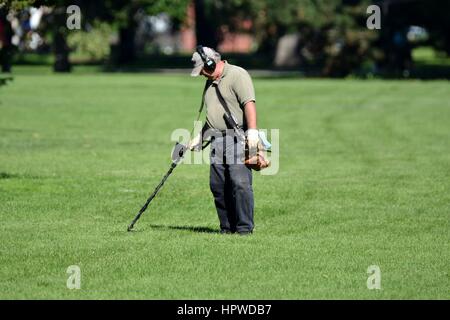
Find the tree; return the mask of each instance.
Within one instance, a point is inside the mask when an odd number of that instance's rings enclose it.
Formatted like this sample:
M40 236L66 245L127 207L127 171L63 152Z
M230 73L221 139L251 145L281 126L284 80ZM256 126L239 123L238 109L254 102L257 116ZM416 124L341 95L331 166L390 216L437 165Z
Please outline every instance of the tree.
M255 38L258 53L269 57L274 61L280 41L286 35L299 35L290 40L299 42L292 47L300 64L303 68L318 69L321 74L328 76L344 76L359 66L370 53L370 44L376 39L376 35L367 32L364 19L367 1L347 0L233 0L226 1L207 0L195 0L197 25L196 30L198 42L216 47L222 39L221 29L225 25L229 31L243 31L241 21L245 19L253 21L251 31Z
M52 32L53 44L53 51L55 55L54 70L56 72L68 72L72 69L69 60L69 48L66 42L67 27L66 26L66 6L72 4L76 4L83 1L65 1L61 0L57 1L33 0L25 0L21 1L15 0L10 1L4 1L4 10L12 10L19 11L31 6L39 6L44 5L53 7L52 13L47 18L47 22Z
M114 62L118 64L125 64L133 61L136 55L136 50L134 41L137 25L136 16L140 13L151 15L155 15L164 12L168 14L177 25L184 21L189 0L106 0L108 1L100 1L102 3L97 6L104 7L103 15L96 17L113 24L118 28L119 40L118 44L113 52Z
M114 25L118 29L119 41L115 51L115 62L119 64L123 64L131 62L135 57L135 52L134 39L137 25L135 17L138 12L146 14L154 14L165 12L169 14L175 22L181 22L184 18L189 0L76 0L56 0L52 1L42 0L25 0L23 1L14 0L10 1L4 1L6 9L20 10L30 6L38 6L45 5L53 8L50 15L46 17L47 29L51 30L53 42L53 51L55 55L54 72L67 72L71 70L69 56L70 50L66 40L69 31L66 25L67 17L66 8L71 5L76 5L80 7L82 15L82 28L85 28L88 23L92 23L94 20L105 21Z
M214 21L214 17L216 16L213 12L214 7L212 6L212 2L208 2L204 0L194 0L195 16L195 29L197 44L213 48L217 47L219 43L219 38L217 32L218 25L217 21Z
M11 72L11 68L13 52L13 46L11 42L13 36L11 26L7 19L7 15L10 9L20 10L30 5L33 0L25 0L21 1L17 0L2 0L0 3L0 41L1 45L0 50L0 60L1 64L2 72Z
M7 73L11 72L11 64L13 48L11 41L12 39L12 31L11 26L7 18L7 10L4 8L0 8L0 58L1 68L2 72L7 72Z
M407 38L407 33L410 26L420 26L428 30L429 38L425 44L430 45L436 49L450 54L450 21L448 18L448 12L450 12L450 2L446 0L386 0L380 2L383 12L382 26L380 36L380 40L376 45L382 51L382 56L377 62L383 73L390 75L408 74L413 62L411 53L414 45L409 42Z

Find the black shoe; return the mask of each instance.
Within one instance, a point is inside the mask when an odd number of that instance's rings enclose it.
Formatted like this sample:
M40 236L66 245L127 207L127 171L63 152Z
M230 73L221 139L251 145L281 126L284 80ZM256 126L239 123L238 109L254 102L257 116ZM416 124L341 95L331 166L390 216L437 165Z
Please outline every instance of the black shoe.
M241 236L247 236L252 234L254 232L250 231L242 231L237 233Z
M221 231L220 229L220 234L230 234L233 232L231 230L223 229Z

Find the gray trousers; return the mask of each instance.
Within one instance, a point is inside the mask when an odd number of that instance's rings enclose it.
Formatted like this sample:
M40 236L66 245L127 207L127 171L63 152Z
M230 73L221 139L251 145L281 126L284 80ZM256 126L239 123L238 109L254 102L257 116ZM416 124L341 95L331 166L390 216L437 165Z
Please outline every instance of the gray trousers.
M237 137L228 135L229 136L217 136L213 138L211 143L210 188L213 195L217 212L220 222L220 227L222 231L238 232L252 232L254 227L254 202L252 186L252 172L244 163L244 143L239 141Z

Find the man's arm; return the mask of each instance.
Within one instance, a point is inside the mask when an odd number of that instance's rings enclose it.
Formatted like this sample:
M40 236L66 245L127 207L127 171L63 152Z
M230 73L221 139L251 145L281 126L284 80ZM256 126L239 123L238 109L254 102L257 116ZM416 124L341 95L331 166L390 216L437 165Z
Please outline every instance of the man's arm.
M247 125L248 129L257 129L257 120L256 105L254 101L250 101L246 103L244 107L244 112Z
M235 83L233 89L236 94L239 104L243 106L244 118L247 128L247 140L249 148L255 150L259 141L259 137L257 127L257 116L255 100L255 93L253 84L250 76L246 70L241 69L240 75Z
M255 152L257 149L257 145L259 140L259 136L257 128L257 120L256 105L254 101L250 101L245 104L244 109L244 113L248 129L247 132L247 139L248 145L251 151L251 152Z
M200 151L203 142L203 138L205 138L205 132L210 128L207 122L205 120L205 123L202 128L200 132L188 142L187 148L192 151Z

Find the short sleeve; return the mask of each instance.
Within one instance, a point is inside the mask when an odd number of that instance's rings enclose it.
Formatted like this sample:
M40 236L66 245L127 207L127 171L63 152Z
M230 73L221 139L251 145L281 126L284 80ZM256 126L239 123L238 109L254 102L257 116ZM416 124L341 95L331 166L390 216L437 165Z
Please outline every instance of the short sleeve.
M255 92L251 77L246 70L240 68L236 75L235 74L236 79L233 83L233 89L235 93L241 108L244 107L247 102L251 101L255 101Z

